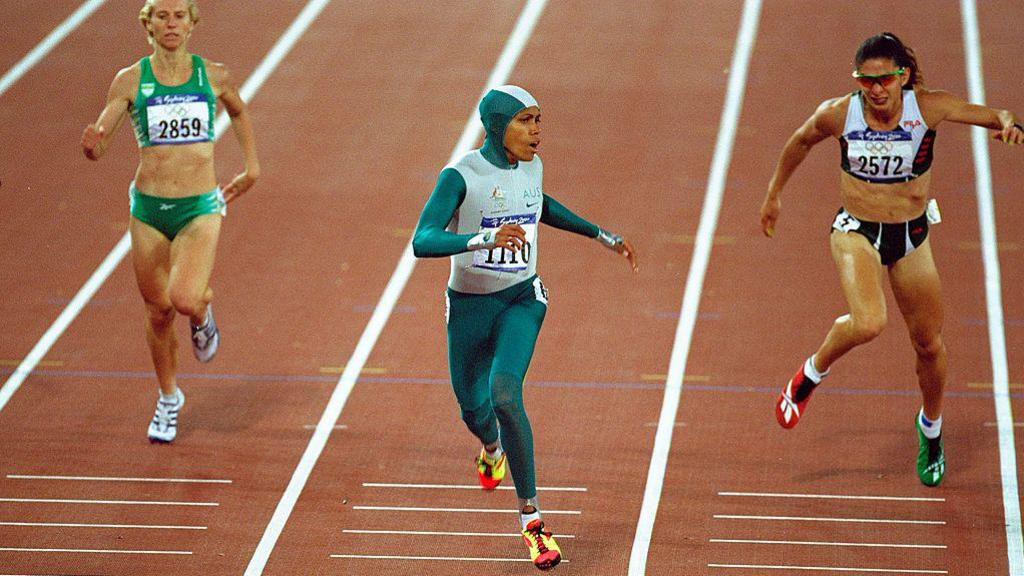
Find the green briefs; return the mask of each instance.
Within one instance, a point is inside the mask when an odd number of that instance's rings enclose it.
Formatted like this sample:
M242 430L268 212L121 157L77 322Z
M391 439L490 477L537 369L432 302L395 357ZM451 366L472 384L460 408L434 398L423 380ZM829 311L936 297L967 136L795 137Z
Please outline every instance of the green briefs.
M195 196L176 198L169 198L146 195L138 190L133 182L129 190L131 215L140 221L158 230L171 240L194 219L199 216L209 214L219 214L226 217L226 203L219 187L207 193Z

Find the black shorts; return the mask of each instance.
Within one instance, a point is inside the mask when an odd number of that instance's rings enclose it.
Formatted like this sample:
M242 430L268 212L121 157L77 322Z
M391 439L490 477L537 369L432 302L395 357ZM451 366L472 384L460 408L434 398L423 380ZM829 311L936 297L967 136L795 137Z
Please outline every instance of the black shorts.
M831 229L846 232L852 232L864 236L879 253L883 265L890 266L913 251L924 242L928 235L929 227L927 213L904 223L881 223L859 220L848 213L844 208L840 208L832 224Z

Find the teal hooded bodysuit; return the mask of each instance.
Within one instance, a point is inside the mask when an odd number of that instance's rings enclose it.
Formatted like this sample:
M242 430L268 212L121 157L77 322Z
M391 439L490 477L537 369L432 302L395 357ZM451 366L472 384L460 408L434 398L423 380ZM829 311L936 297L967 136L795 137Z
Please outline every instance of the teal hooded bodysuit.
M503 145L506 128L519 112L537 103L533 97L520 87L502 86L488 92L480 104L480 116L486 130L485 143L444 168L420 218L412 243L416 257L451 257L451 272L446 298L449 367L453 389L468 429L486 446L501 439L520 503L537 506L533 435L523 402L523 384L548 306L548 293L536 272L538 256L538 225L542 223L596 239L601 229L572 213L543 191L543 165L538 155L531 161L510 164ZM526 230L527 242L517 254L502 248L479 248L488 244L479 240L507 223L518 223Z
M459 292L478 294L493 293L530 279L536 272L539 250L537 229L540 222L593 238L598 236L599 228L576 215L545 193L543 187L543 164L539 156L528 162L509 164L503 143L506 128L514 117L525 108L538 105L527 91L515 86L502 86L488 92L478 108L487 134L483 147L469 152L444 168L422 213L413 241L414 253L419 257L451 257L450 288ZM519 254L503 248L470 250L469 241L482 232L495 231L505 223L519 223L527 232L527 243Z

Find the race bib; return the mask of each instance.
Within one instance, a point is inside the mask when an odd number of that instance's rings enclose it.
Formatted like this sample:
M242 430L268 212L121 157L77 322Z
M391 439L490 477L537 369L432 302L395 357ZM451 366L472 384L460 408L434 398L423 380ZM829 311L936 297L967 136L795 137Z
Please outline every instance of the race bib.
M492 231L496 233L499 228L506 224L519 224L525 231L526 241L521 249L517 252L504 247L476 250L473 254L473 267L499 271L514 272L526 270L530 262L537 235L537 214L522 214L498 217L484 217L481 222L480 232Z
M851 172L858 176L871 180L879 181L904 179L911 176L914 158L914 147L911 133L900 131L883 132L863 131L854 131L846 135L847 145L847 157Z
M152 144L183 144L210 141L209 107L204 94L177 94L151 97L146 101L149 139Z

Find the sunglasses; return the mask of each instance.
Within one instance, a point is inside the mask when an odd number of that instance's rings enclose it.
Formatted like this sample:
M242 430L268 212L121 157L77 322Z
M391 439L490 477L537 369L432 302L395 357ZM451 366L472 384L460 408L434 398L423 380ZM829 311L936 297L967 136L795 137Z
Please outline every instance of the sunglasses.
M855 70L852 74L853 78L857 81L860 86L867 90L871 89L876 82L884 88L888 88L894 85L905 71L905 68L902 67L895 71L876 75L871 75L863 74Z

